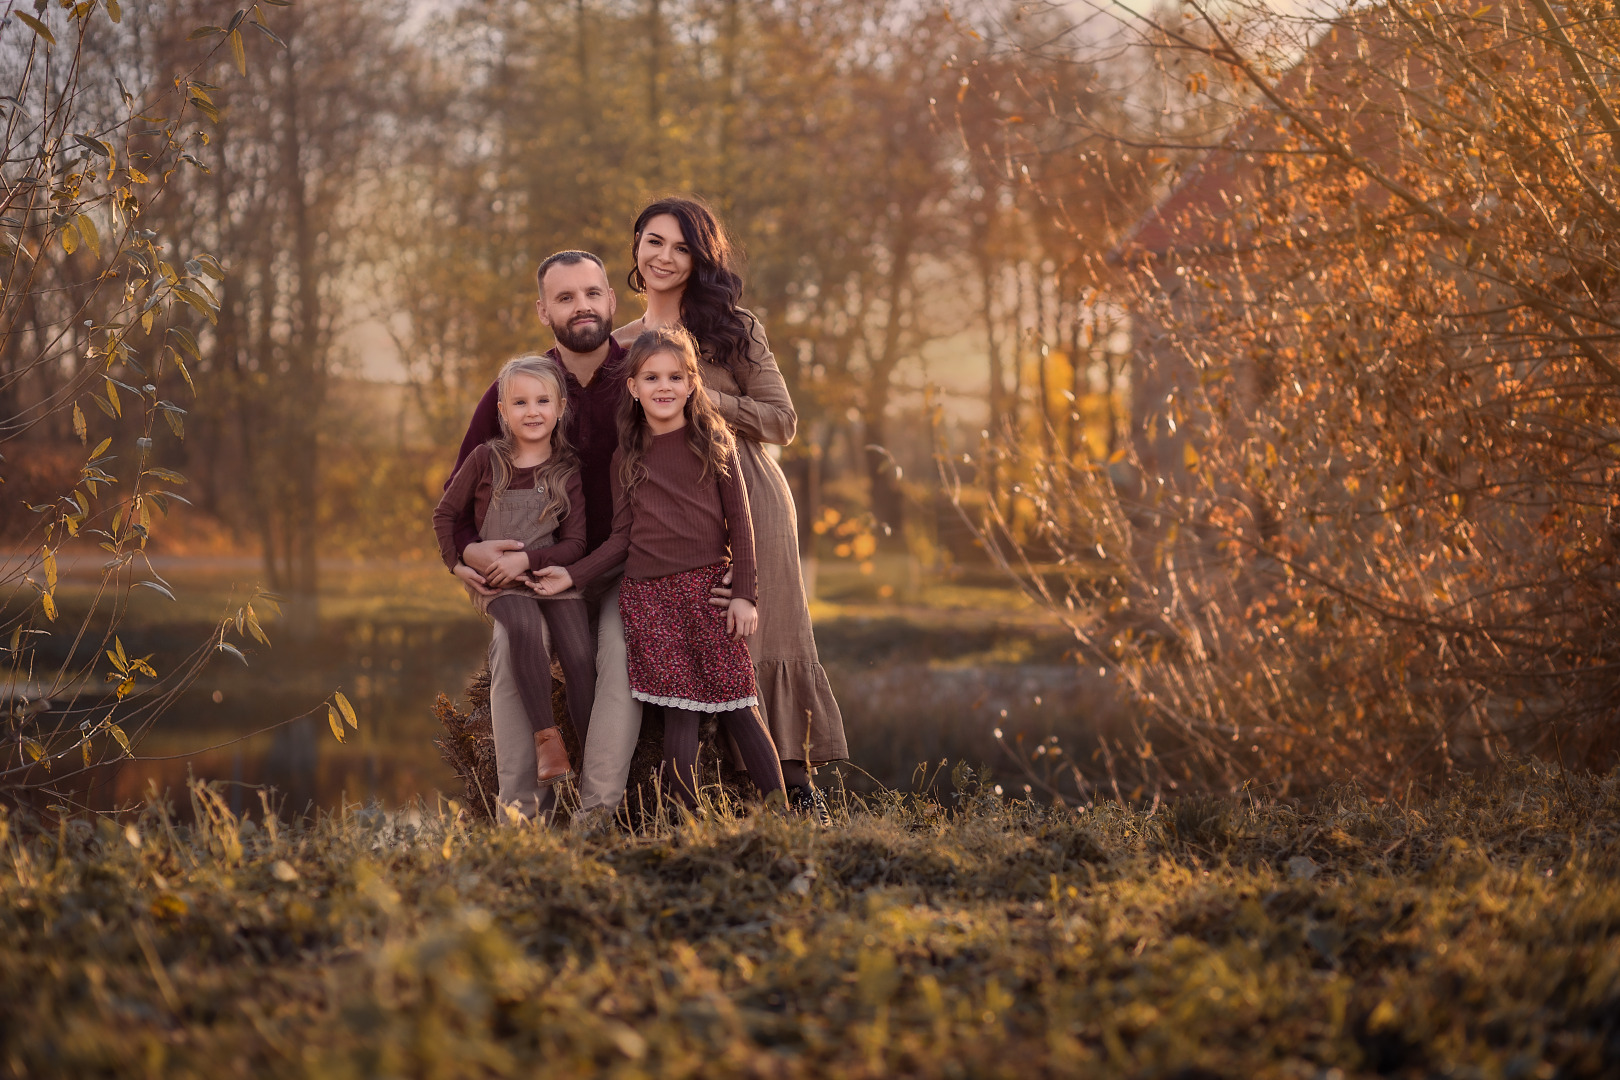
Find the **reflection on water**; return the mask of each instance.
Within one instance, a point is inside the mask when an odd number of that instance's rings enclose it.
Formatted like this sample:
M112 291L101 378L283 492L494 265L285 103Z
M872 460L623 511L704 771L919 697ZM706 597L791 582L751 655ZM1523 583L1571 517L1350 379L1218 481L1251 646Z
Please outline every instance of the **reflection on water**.
M138 749L143 760L125 763L92 794L97 806L120 806L144 798L150 783L182 797L188 777L226 782L233 809L259 802L250 785L269 785L286 813L376 799L393 806L460 788L432 745L438 729L429 708L440 691L456 697L483 660L488 631L482 623L463 619L436 625L383 625L361 621L326 623L317 641L302 645L278 640L274 648L251 651L247 668L227 656L219 657ZM355 705L360 723L339 745L329 727L323 702L340 688Z
M435 624L390 624L361 620L327 622L316 641L301 645L278 639L274 648L253 650L248 667L221 655L138 749L143 758L101 776L90 800L99 807L117 807L141 801L153 782L183 803L187 777L224 781L233 810L258 807L257 785L271 786L284 815L373 798L393 807L461 790L432 743L439 730L430 709L440 691L460 701L468 679L484 662L488 631L483 623L460 618ZM988 763L1006 772L992 729L1060 735L1071 748L1106 714L1104 689L1062 658L1060 646L1031 650L1021 637L1018 662L1003 662L1007 631L950 635L895 620L837 619L817 625L818 641L844 713L854 769L845 771L852 787L869 787L875 781L904 789L919 762L946 759ZM340 746L328 728L324 701L340 687L355 704L361 723ZM169 626L162 637L175 645L197 641ZM126 647L146 651L139 634L125 634Z

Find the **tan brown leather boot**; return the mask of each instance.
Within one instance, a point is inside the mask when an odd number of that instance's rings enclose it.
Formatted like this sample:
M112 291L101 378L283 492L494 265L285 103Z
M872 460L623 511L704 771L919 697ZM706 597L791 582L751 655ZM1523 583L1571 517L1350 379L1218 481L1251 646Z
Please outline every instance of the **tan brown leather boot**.
M547 786L570 778L573 774L565 745L558 728L553 726L533 734L537 758L537 778L540 785Z

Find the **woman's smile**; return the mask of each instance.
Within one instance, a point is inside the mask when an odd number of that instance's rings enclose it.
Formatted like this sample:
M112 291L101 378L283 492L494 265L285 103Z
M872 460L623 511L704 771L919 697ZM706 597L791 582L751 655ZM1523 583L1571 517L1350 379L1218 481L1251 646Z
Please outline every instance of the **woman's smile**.
M691 274L693 259L679 221L673 214L660 214L650 219L643 229L636 250L637 265L648 290L661 292L683 289Z

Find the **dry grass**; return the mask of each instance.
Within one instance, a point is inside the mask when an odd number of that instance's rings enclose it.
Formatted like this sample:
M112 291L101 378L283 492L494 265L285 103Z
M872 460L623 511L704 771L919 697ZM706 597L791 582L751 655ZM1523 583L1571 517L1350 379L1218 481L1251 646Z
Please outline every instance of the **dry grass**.
M195 788L197 827L179 828L160 806L129 822L69 820L41 833L10 820L0 872L0 1076L482 1076L548 1073L683 1076L1339 1076L1601 1076L1620 1070L1620 864L1620 775L1579 779L1531 767L1405 810L1343 791L1304 809L1243 799L1186 800L1151 815L1105 806L1082 812L999 802L968 778L946 804L898 795L841 808L842 827L826 832L768 811L741 818L724 811L643 835L599 836L480 824L446 811L407 819L355 807L306 827L233 819L209 788Z

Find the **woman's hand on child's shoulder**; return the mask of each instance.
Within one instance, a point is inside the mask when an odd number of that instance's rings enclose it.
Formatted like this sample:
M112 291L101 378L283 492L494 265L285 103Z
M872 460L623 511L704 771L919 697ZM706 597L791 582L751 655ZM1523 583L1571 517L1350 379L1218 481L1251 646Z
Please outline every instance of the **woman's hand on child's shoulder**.
M542 596L553 596L572 587L574 582L567 570L557 566L550 566L533 572L532 578L528 582L529 587Z
M758 625L758 614L756 605L751 601L738 597L730 600L727 611L727 634L740 641L754 634Z

